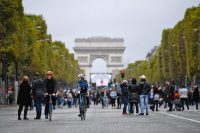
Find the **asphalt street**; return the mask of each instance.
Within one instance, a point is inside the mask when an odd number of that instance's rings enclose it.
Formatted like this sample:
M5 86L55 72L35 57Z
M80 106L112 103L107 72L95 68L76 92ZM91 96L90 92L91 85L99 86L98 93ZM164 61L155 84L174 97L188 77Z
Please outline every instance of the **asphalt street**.
M61 109L56 109L53 113L53 119L51 122L45 119L43 114L41 120L34 120L35 114L35 110L29 111L28 114L28 118L31 120L17 120L17 112L18 108L17 106L5 107L0 107L0 133L200 133L200 110L196 111L194 107L190 107L191 109L190 111L172 112L167 112L166 109L161 108L159 112L150 112L148 116L135 116L137 115L131 116L127 115L127 116L122 115L122 109L114 109L110 108L106 109L102 109L100 105L98 106L92 106L87 112L86 120L82 122L78 116L77 117L78 112L78 108L69 108L65 107ZM22 116L23 119L23 113Z

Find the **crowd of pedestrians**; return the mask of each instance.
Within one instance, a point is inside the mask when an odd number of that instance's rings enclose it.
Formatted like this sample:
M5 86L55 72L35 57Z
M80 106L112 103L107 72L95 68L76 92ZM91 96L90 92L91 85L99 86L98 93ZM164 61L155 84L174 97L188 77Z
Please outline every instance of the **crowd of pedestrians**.
M121 104L123 105L122 114L125 115L146 115L144 114L149 115L149 110L154 111L159 111L159 108L164 107L164 108L168 108L167 110L168 112L177 111L184 111L186 106L188 111L190 105L194 105L195 103L196 109L197 110L198 110L199 100L200 99L199 94L199 89L197 85L193 84L191 88L187 88L183 85L182 84L177 87L172 83L168 82L170 81L165 81L165 82L164 86L159 85L159 83L155 83L151 85L146 81L146 77L147 76L143 75L141 76L140 77L140 81L137 82L136 78L132 77L127 80L123 80L120 85L116 84L109 90L101 89L100 88L99 93L96 89L91 95L93 96L94 105L96 105L101 102L102 104L102 108L108 107L109 104L112 108L120 109L121 108ZM117 107L116 105L117 102Z
M129 78L128 80L124 80L119 84L114 84L111 89L97 88L89 90L87 88L87 109L93 103L94 106L101 104L103 108L107 108L110 106L114 109L122 109L122 115L149 115L149 110L154 111L159 111L159 108L163 107L166 108L170 108L166 111L184 111L186 106L188 111L190 105L195 105L197 111L198 110L199 100L199 89L197 85L193 84L191 88L187 89L183 84L178 87L168 81L167 80L162 88L157 82L151 85L146 81L146 75L141 75L139 81L134 77ZM24 120L28 120L27 115L28 107L34 105L36 112L36 117L33 119L41 119L42 111L42 106L45 105L44 114L46 119L48 119L48 109L50 99L49 94L53 95L52 96L52 101L53 109L58 108L63 108L65 105L69 108L78 107L79 95L80 92L75 88L67 90L63 88L57 89L56 81L53 77L53 71L48 71L45 79L42 79L36 71L33 81L29 82L28 76L24 76L20 84L20 89L18 95L17 104L19 105L18 114L18 120L21 120L21 113L24 106Z

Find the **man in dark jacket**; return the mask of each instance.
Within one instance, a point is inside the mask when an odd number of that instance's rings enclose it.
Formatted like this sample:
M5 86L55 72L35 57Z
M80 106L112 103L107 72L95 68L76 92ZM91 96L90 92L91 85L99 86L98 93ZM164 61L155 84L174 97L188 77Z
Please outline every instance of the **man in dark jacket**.
M123 113L121 114L126 115L127 115L127 111L126 113L128 102L128 84L127 86L128 82L125 80L123 80L121 85L120 85L122 93L122 98L124 106L123 109Z
M166 81L165 84L166 93L166 97L169 108L168 112L169 111L172 111L173 105L174 95L175 91L175 87L168 82L170 81Z
M194 91L193 92L193 101L194 101L196 106L196 110L198 110L199 96L199 89L197 85L195 83L193 86Z
M52 71L48 71L47 73L47 77L44 81L45 86L45 90L44 91L46 96L45 99L45 118L48 119L49 108L49 104L50 98L49 94L52 95L52 101L53 109L55 109L56 102L56 98L55 96L57 91L56 86L56 82L53 78L53 73Z
M139 89L140 99L141 111L140 115L144 115L144 106L146 106L146 115L148 115L148 107L149 109L148 104L148 95L150 91L151 87L146 80L146 76L145 75L141 75L143 76L140 76L141 82L140 80L138 87L139 85Z
M33 119L41 119L42 105L43 100L44 88L44 83L42 79L40 77L38 72L35 73L35 78L32 82L32 94L34 101L34 102L36 109L36 118Z

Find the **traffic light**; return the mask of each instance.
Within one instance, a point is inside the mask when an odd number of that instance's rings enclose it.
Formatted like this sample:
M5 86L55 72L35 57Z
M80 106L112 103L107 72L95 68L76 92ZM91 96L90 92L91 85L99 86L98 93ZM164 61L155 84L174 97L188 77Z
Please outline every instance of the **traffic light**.
M123 70L120 71L121 75L122 80L123 79L125 75L125 71Z

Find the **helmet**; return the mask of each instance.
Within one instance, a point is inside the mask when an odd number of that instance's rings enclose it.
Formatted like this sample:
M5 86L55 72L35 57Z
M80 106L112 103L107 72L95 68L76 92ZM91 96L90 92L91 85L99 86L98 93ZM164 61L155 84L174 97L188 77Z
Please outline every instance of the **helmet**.
M80 78L84 78L86 76L84 74L80 74L76 77Z
M123 84L128 83L127 80L123 80L122 82Z
M146 76L145 75L141 75L140 78L141 79L146 79Z

